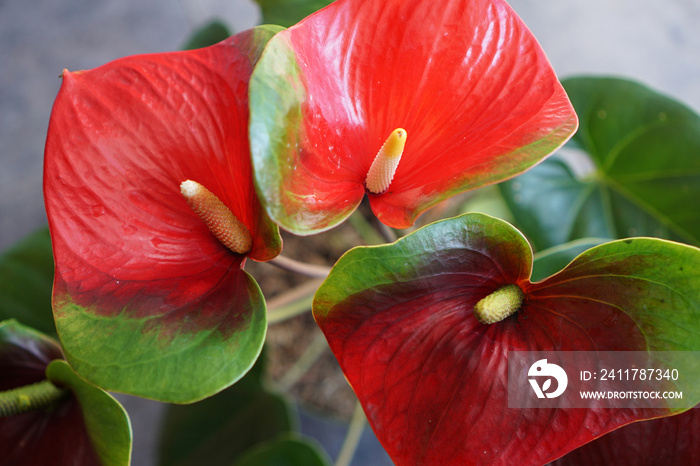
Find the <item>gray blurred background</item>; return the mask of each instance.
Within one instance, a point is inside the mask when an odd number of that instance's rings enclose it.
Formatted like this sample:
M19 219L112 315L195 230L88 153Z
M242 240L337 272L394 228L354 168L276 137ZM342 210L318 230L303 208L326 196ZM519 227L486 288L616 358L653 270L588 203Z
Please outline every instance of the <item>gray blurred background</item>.
M61 82L59 76L63 68L75 70L92 68L125 55L175 50L182 46L193 30L213 19L221 19L234 32L256 26L260 17L257 5L250 0L0 0L0 251L46 222L41 191L43 146L52 104ZM700 0L511 0L511 4L539 40L561 78L581 74L600 74L630 77L680 100L696 110L700 110ZM123 397L132 418L135 432L134 466L153 465L154 425L163 409L161 405ZM333 456L339 447L344 427L340 425L320 426L307 419L302 427L312 435L323 436ZM390 464L368 431L354 465Z

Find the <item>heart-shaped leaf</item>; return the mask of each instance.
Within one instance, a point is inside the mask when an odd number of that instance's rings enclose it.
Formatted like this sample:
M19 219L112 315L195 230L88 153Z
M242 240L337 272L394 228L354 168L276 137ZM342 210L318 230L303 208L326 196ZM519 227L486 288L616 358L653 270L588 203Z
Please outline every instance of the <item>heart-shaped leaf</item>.
M55 336L56 332L51 309L51 296L54 268L50 237L48 229L44 228L29 235L0 255L0 321L13 318L28 326L36 329L45 334Z
M57 386L70 390L69 394L48 406L5 417L0 417L0 456L3 464L14 465L97 466L127 466L130 460L131 446L131 432L128 418L121 405L108 394L79 378L64 361L56 359L62 357L58 343L35 331L11 320L0 323L0 391L15 389L48 380Z
M239 460L234 463L234 466L255 466L264 465L287 466L326 466L331 464L327 457L324 455L318 446L308 440L294 437L295 436L287 436L263 443L251 449L242 456Z
M359 1L339 0L273 37L254 71L250 87L251 120L250 137L257 187L271 217L284 228L299 234L309 234L328 229L348 218L368 191L371 208L380 220L391 227L409 228L421 212L453 194L509 178L530 168L565 142L577 128L577 118L543 51L527 28L503 0L458 0L445 3L416 0ZM369 169L385 141L394 133L392 159L396 161L400 140L405 142L402 155L388 187L367 181Z
M544 279L560 271L576 257L580 254L593 247L604 243L609 240L597 238L585 238L577 240L544 250L534 255L533 273L530 278L532 282Z
M691 200L700 198L700 116L680 103L631 81L611 78L575 78L562 81L580 118L580 128L566 147L571 150L568 157L553 157L519 177L500 185L518 225L539 250L583 237L623 238L629 236L655 236L698 245L700 241L700 212Z
M80 375L103 388L170 402L190 402L209 396L234 383L248 371L260 354L266 331L266 311L263 297L255 281L241 269L246 259L267 260L279 253L281 242L277 228L264 213L254 192L248 144L248 83L252 69L267 41L279 28L261 27L236 35L214 46L188 51L125 57L92 70L63 74L64 81L52 111L46 147L44 180L46 204L56 263L53 303L57 328L68 362ZM224 246L223 233L209 228L181 194L181 183L189 179L201 184L222 202L250 235L250 252L240 254Z
M225 24L217 20L213 20L196 30L187 41L185 45L181 48L184 50L188 50L210 46L222 41L229 37L231 34Z
M235 385L210 398L191 405L181 406L170 406L166 412L160 442L160 466L195 466L203 464L210 466L229 466L247 450L262 442L270 441L282 433L289 432L294 424L290 407L284 398L267 390L262 382L263 360L262 356L253 368Z
M296 23L312 13L330 4L334 0L255 0L261 9L262 15L262 24L273 24L288 27Z
M584 252L559 273L541 281L531 283L532 250L521 233L503 221L480 214L469 214L429 225L390 245L354 248L340 259L314 298L314 314L380 441L396 464L544 464L605 433L636 420L672 414L679 411L665 406L654 409L622 408L508 408L508 351L700 351L700 321L696 318L700 303L700 249L659 239L635 239L607 243ZM480 323L472 312L479 301L497 291L515 286L522 290L520 310L503 320L489 325ZM698 386L698 374L690 374L690 385Z

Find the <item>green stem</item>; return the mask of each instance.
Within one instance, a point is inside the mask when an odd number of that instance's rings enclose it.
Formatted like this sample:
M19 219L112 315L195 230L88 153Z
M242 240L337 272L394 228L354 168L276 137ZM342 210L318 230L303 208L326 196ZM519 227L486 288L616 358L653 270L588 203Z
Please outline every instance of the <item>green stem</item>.
M296 273L310 277L319 278L324 278L331 272L329 267L305 263L280 255L267 262L270 264L287 271Z
M308 371L325 351L328 347L324 334L317 329L317 334L313 340L299 358L285 374L279 382L279 385L282 390L287 391Z
M335 462L335 466L349 466L357 448L366 423L366 418L359 402L357 402L340 452Z
M43 409L51 406L70 392L65 389L56 386L48 380L43 381L9 390L0 392L0 417L5 417L23 413L25 412Z
M351 225L359 235L365 244L374 245L381 244L385 242L383 237L372 224L370 220L365 217L359 209L351 215L348 220Z
M304 313L311 309L314 294L323 281L322 279L313 279L296 287L269 300L267 305L268 311L268 324L278 323Z

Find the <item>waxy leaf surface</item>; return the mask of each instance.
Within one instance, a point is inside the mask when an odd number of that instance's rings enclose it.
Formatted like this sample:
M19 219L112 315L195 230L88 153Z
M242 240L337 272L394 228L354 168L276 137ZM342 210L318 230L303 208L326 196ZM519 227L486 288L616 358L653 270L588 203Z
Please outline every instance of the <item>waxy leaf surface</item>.
M254 448L249 450L244 456L234 463L234 466L255 466L264 465L287 466L327 466L331 464L327 457L322 452L321 448L308 440L290 435L288 435L261 444Z
M263 212L253 189L247 136L248 118L247 90L250 73L263 47L278 28L264 27L244 32L211 47L189 51L126 57L92 70L63 74L63 83L52 112L46 147L44 189L56 265L53 301L56 324L67 359L79 374L103 388L171 402L189 402L206 397L235 382L252 366L261 349L266 330L265 305L257 283L241 269L246 258L266 261L277 254L281 246L277 228ZM189 206L180 192L180 184L187 179L200 183L216 195L250 231L253 241L252 250L245 255L235 254L222 245Z
M419 214L436 203L456 193L506 179L533 166L565 142L577 128L577 118L548 61L532 34L503 0L455 0L444 2L412 0L365 1L339 0L272 38L254 71L250 87L251 118L250 137L257 187L271 217L287 230L306 235L331 228L348 217L365 196L365 177L382 144L397 127L407 130L406 147L390 187L384 193L368 195L372 209L380 220L391 227L404 228L412 225Z
M159 466L198 466L204 464L211 466L229 466L248 451L260 444L276 438L281 434L291 431L295 422L290 406L282 396L266 389L263 382L264 352L251 370L233 386L207 399L194 404L182 406L171 405L165 413L159 448Z
M559 273L539 282L531 282L532 250L522 234L505 222L482 214L469 214L429 225L390 245L356 248L342 256L314 298L314 314L380 441L396 464L520 464L544 464L605 433L636 420L668 415L678 411L667 408L509 408L507 399L508 351L698 351L700 347L700 249L658 239L636 239L607 243L584 252ZM520 310L504 320L490 325L479 324L472 311L478 301L510 283L521 287L525 297Z
M131 449L131 432L128 418L121 405L107 393L79 378L62 359L60 346L53 340L12 320L0 322L0 391L8 390L43 381L48 378L54 384L68 389L71 393L51 407L0 418L0 456L3 465L40 465L49 464L59 466L125 466L129 464Z
M56 331L51 310L51 295L54 271L51 243L48 229L42 228L24 238L0 255L0 321L11 318L16 319L22 323L44 333L55 337Z
M262 15L262 24L273 24L288 27L296 23L312 13L330 4L334 0L254 0L260 7Z
M539 250L584 237L624 238L630 236L655 236L698 245L700 241L700 212L693 201L700 197L700 116L676 101L635 82L610 78L574 78L562 81L580 118L580 128L566 146L570 153L568 158L555 156L517 178L499 185L518 225Z

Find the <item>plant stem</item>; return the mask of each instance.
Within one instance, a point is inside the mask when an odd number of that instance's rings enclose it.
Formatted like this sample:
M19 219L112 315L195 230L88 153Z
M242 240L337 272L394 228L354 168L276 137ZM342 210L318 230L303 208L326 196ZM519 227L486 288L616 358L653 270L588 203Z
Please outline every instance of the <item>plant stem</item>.
M329 267L305 263L280 255L269 261L268 263L278 267L281 269L310 277L319 278L325 278L329 273L331 269Z
M335 462L335 466L349 466L355 453L365 426L366 418L359 402L357 402L340 452Z
M394 230L388 226L383 223L378 222L378 229L380 233L387 242L392 242L397 241L398 237Z
M322 279L312 279L269 300L267 305L268 311L268 324L273 324L278 323L301 314L311 309L314 294L323 281Z
M375 245L384 243L383 237L372 224L370 220L369 221L359 209L348 218L349 222L359 235L363 242L369 245Z
M0 392L0 417L6 417L30 411L37 410L49 407L68 394L68 390L56 386L48 380L43 381L9 390Z
M318 332L312 341L303 353L288 370L279 382L280 389L287 391L308 371L324 352L328 348L324 334L318 330Z

